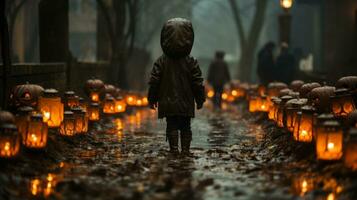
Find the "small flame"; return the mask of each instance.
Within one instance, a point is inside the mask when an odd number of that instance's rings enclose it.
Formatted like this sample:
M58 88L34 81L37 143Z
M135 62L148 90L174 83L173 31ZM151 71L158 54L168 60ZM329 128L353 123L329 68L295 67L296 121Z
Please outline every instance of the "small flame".
M231 94L234 96L237 96L238 94L237 90L232 90Z
M37 136L35 134L31 134L31 139L33 142L37 142Z
M51 113L46 111L43 112L44 120L46 121L50 119L51 115Z
M5 151L9 151L10 149L10 142L6 142L4 148Z
M333 142L329 142L327 146L328 150L330 150L334 149L335 145Z
M309 133L305 130L302 130L301 132L301 136L307 136L308 134Z

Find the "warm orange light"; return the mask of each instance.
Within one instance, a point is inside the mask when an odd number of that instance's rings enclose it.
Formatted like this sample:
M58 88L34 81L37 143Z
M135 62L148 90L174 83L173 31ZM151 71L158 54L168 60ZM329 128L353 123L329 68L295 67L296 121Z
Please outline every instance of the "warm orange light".
M60 126L63 119L64 109L64 107L58 94L57 90L53 89L48 89L44 91L44 96L40 97L38 103L38 110L42 113L43 117L43 121L48 124L49 127L53 128L58 127Z
M313 134L312 136L313 130L313 112L309 110L303 110L302 112L298 112L296 118L294 126L294 132L293 130L295 140L301 142L311 142L313 138Z
M91 101L94 102L99 102L99 94L95 92L92 92L90 95Z
M222 100L227 100L228 98L228 94L224 92L224 94L223 92L221 96Z
M136 96L132 95L128 95L126 98L126 101L127 105L132 106L136 106L136 102L137 104L136 100L137 100Z
M136 107L137 106L141 107L143 104L142 100L141 99L137 99L136 103Z
M320 126L322 127L315 129L317 130L316 143L316 150L317 158L321 160L338 160L342 157L343 153L342 151L343 147L343 132L338 122L334 121L326 121Z
M100 117L99 105L96 103L92 103L87 109L87 114L89 118L89 121L99 121Z
M75 135L75 120L74 113L70 111L66 111L64 114L64 119L60 127L60 134L66 136L71 136Z
M47 143L48 131L48 126L47 124L43 122L42 115L38 114L35 114L31 116L31 120L30 120L28 129L26 134L23 138L22 137L24 146L31 148L40 149L45 147Z
M293 0L280 0L280 4L283 9L290 9L291 8L293 4Z
M144 97L142 98L143 106L148 106L149 102L148 103L148 98L146 97Z
M108 114L114 114L116 109L116 103L113 97L107 97L104 102L103 111L103 113Z
M236 90L232 90L231 92L232 96L237 97L238 95L238 91Z
M331 97L332 103L332 110L333 114L337 117L346 117L349 113L353 112L356 108L353 99L351 95L347 89L339 89L335 91L335 96Z
M213 90L209 90L207 93L207 97L209 98L213 98L215 94Z
M35 196L39 194L38 193L42 192L41 191L40 179L39 181L39 179L35 179L31 181L30 186L31 194Z
M0 157L4 158L8 158L15 157L18 153L20 149L20 135L18 134L16 126L13 124L2 124L0 127Z

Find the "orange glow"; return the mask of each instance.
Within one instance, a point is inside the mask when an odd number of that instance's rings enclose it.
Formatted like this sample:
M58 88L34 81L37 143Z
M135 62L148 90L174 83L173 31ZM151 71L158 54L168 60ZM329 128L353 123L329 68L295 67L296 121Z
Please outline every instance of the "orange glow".
M224 92L225 93L222 93L221 97L223 100L227 100L228 98L228 94Z
M231 92L232 96L237 97L238 95L238 91L236 90L232 90Z
M42 113L44 122L47 123L50 128L56 128L60 126L63 119L64 111L64 106L62 103L57 91L53 89L47 89L49 90L45 90L44 96L41 96L38 101L38 110Z
M38 194L41 190L40 181L39 179L36 179L32 180L30 184L31 186L30 185L31 194L35 196L38 195Z
M343 153L342 151L343 149L343 132L338 123L333 121L326 121L322 127L317 128L316 145L316 150L317 158L321 160L338 160L342 157ZM334 124L328 124L330 123L336 123Z
M215 94L213 90L211 90L207 92L207 97L209 98L213 98Z
M280 4L282 8L286 9L290 9L291 8L293 4L293 0L280 0Z
M93 102L99 102L99 94L94 92L93 91L90 95L92 103Z
M29 122L29 126L27 132L22 139L23 139L23 143L25 147L39 149L44 148L47 144L48 132L48 128L47 124L43 122L42 117L41 115L33 115L35 116L31 116L31 121Z

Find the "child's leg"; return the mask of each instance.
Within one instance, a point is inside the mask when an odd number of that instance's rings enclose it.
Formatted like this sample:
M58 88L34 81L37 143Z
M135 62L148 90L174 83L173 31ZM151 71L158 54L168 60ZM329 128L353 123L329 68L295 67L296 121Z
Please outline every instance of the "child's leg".
M182 153L187 154L189 154L189 151L192 138L191 123L191 118L189 117L180 117L180 124L179 130L180 128L181 141L181 145Z
M166 120L167 124L166 131L166 136L169 142L170 150L170 152L175 153L179 152L178 151L178 133L179 127L177 119L177 117L167 117Z

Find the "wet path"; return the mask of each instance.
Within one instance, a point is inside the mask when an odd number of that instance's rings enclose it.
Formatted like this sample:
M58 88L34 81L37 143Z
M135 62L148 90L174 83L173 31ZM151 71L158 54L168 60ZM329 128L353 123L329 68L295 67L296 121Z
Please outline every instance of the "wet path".
M92 132L83 137L91 137L90 142L80 143L64 155L63 160L48 170L48 173L35 177L31 177L26 184L26 197L48 197L56 199L211 199L292 199L289 191L290 185L279 184L280 176L271 173L267 173L265 168L267 151L262 151L259 147L265 134L260 126L252 123L248 118L242 115L238 108L230 108L230 110L218 112L204 110L197 114L197 118L192 121L193 141L191 150L195 155L191 158L171 158L168 154L168 145L165 141L165 122L156 119L156 113L149 110L134 110L129 114L118 118L109 117L92 128Z

